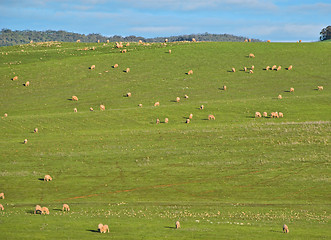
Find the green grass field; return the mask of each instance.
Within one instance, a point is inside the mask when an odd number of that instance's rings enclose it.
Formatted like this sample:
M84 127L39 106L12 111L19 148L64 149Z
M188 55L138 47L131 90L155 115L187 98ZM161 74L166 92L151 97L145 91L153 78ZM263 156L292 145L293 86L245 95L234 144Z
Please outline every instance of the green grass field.
M331 42L307 43L202 43L170 43L166 46L155 44L147 46L131 43L127 53L121 53L112 43L86 44L82 43L34 44L0 48L0 157L0 192L4 192L5 198L0 200L5 209L0 212L0 239L227 239L331 239L330 213L331 205L330 169L331 101ZM254 118L256 112L284 112L284 118ZM50 215L32 214L36 204L49 207ZM97 232L98 223L109 224L110 233L102 234ZM265 66L282 65L281 71L265 71ZM255 65L254 74L249 74L241 69ZM290 231L287 235L282 232L282 224L288 224ZM43 176L50 173L54 181L44 182ZM71 212L62 212L63 203L69 204ZM191 112L194 116L189 124L184 123ZM95 50L82 51L77 49L95 46ZM214 114L216 121L208 121L208 114ZM174 229L177 219L181 224L181 229ZM106 111L100 111L99 104L105 104ZM324 91L318 91L316 86L324 86ZM75 94L80 101L70 101ZM192 68L194 75L185 74ZM248 58L249 53L254 53L255 58ZM27 81L31 83L27 88L23 84ZM40 133L33 133L34 128L38 128ZM133 97L124 97L130 91ZM176 97L182 98L179 103L175 102ZM116 62L120 67L111 68ZM18 80L12 81L13 76L18 76ZM285 70L292 64L293 70ZM284 99L276 99L280 93ZM159 100L160 107L153 106ZM93 70L88 69L92 65L97 67ZM158 117L162 123L155 124ZM289 93L291 86L296 91ZM221 90L224 84L228 90ZM166 117L170 123L163 123ZM129 67L130 73L123 72ZM23 145L24 138L29 142ZM233 66L237 71L231 73Z

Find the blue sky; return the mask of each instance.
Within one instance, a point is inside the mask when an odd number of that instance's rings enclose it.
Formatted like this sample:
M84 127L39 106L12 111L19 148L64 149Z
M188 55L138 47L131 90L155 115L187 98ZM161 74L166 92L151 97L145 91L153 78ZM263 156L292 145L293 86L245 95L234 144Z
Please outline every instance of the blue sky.
M0 0L0 28L8 28L14 30L65 30L71 32L87 34L92 33L99 33L106 36L120 35L125 36L133 35L147 37L160 37L196 33L214 33L221 34L225 33L264 40L279 41L296 41L300 39L304 41L318 41L321 29L331 24L331 0L290 0L174 0L70 0Z

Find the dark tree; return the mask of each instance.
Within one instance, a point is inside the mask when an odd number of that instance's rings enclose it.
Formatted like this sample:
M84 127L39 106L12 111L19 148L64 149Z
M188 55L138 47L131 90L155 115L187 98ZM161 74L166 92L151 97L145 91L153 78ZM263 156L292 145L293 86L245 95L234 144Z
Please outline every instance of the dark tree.
M320 35L320 40L322 41L326 40L331 39L331 26L329 26L327 27L322 29L322 31L320 33L321 37Z

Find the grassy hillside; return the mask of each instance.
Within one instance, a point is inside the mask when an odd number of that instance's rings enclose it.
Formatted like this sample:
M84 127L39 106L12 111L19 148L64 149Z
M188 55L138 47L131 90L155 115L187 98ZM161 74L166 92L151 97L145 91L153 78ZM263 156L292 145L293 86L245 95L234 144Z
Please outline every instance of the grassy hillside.
M0 48L0 150L1 162L0 192L5 192L5 198L0 200L5 209L0 212L0 239L7 239L257 239L327 239L331 237L330 222L330 167L331 93L330 89L331 43L181 43L141 45L132 43L123 54L111 44L55 43L50 44L34 44ZM254 118L256 112L284 112L284 118ZM50 215L32 214L36 204L50 208ZM110 233L102 234L97 232L98 223L109 224ZM265 71L265 66L282 65L281 71ZM243 67L255 66L253 75L243 71ZM62 212L62 203L70 204L71 212ZM290 234L282 234L282 224L288 224ZM45 173L54 177L52 182L43 182ZM184 124L190 113L194 116L189 124ZM216 121L208 121L208 114L214 114ZM177 220L181 223L181 229L173 229ZM106 111L100 111L99 104L105 104ZM77 50L95 46L95 50ZM324 91L318 91L316 86L324 86ZM70 101L75 94L80 101ZM256 58L248 58L249 53L254 53ZM126 92L131 92L133 97L125 97ZM194 75L185 74L192 68ZM153 106L156 101L161 102L159 107ZM38 128L40 133L33 133L34 128ZM13 76L18 76L18 80L12 81ZM292 64L293 70L285 70ZM97 67L93 70L88 69L92 65ZM157 117L162 123L155 124ZM31 86L24 87L27 80ZM288 92L292 86L296 91ZM280 93L284 99L276 98ZM221 90L224 84L228 90ZM170 123L163 123L166 117ZM23 145L24 138L29 142ZM117 63L119 68L111 67ZM237 71L231 73L233 66Z

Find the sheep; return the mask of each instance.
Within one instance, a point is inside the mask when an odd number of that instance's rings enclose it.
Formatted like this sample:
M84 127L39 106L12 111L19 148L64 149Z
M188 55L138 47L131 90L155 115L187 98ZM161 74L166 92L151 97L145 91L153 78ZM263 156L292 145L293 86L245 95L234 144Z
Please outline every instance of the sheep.
M168 39L165 39L164 41L165 43L168 42Z
M190 75L194 74L193 73L193 70L189 70L187 74Z
M97 40L98 43L100 43L100 40Z
M282 99L282 95L279 94L278 97L278 99Z
M294 88L290 88L290 92L294 92Z
M250 42L253 40L249 39L247 40Z
M187 99L190 97L188 95L184 95L184 98Z
M100 109L101 111L105 111L105 106L104 105L100 105Z
M140 41L137 43L142 44L142 40L138 40Z
M169 119L168 121L168 118L165 118L165 121L163 122L168 123Z
M227 86L225 84L223 87L224 92L225 91L227 90Z
M140 104L137 105L140 107L144 106L140 103Z
M76 96L72 96L72 101L78 101L78 97Z
M175 224L176 228L176 229L180 228L180 222L178 221L177 220Z
M288 70L292 70L293 66L291 65L286 69Z
M110 42L108 38L106 41L108 44Z
M70 211L69 205L67 204L63 204L63 209L61 210L66 211Z
M74 108L74 112L77 112L77 108Z
M271 118L279 118L279 116L277 112L271 112Z
M37 214L38 210L41 214L42 210L42 209L40 205L36 205L35 208L34 214Z
M244 67L244 71L246 72L247 71L247 67Z
M169 52L170 55L172 51L171 50L167 51Z
M278 113L279 118L285 117L284 116L282 112L281 112Z
M41 210L41 214L45 214L49 215L49 209L46 207L42 207Z
M180 97L176 97L176 101L177 103L180 102Z
M299 43L303 42L301 41L303 40L299 40Z
M131 97L132 93L131 95L131 92L128 92L126 95L126 97Z
M155 102L154 104L155 108L156 106L160 106L160 103L159 102Z
M130 46L130 43L128 43L127 42L126 47Z
M255 70L253 69L255 68L253 64L251 67L251 70Z
M192 42L196 42L196 39L194 38L192 38Z
M18 79L18 76L16 76L11 79L14 81Z
M253 70L250 70L249 73L252 74L254 73Z
M91 70L94 69L95 69L95 65L92 65L90 68Z
M90 111L94 111L93 107L90 107L89 109Z
M30 82L28 80L25 84L26 87L29 86Z
M160 121L157 117L156 122L157 125L158 123L159 125Z
M101 232L102 227L103 229L103 224L101 222L98 226L99 233L100 232Z
M129 73L130 72L130 68L127 68L126 71L126 73Z
M283 226L283 232L285 233L289 233L289 230L287 225L285 223Z
M123 49L122 51L121 49L121 53L126 53L127 51L127 49Z
M249 56L249 58L255 58L255 55L252 53L250 53Z
M24 144L26 144L28 141L26 138L23 143Z
M317 87L319 91L322 91L323 90L323 86L319 86Z
M115 68L119 67L118 66L118 64L116 64L112 67Z
M1 205L0 203L0 208L3 212L4 208L2 204Z
M255 112L255 118L259 118L258 117L260 118L261 117L261 113L259 112Z
M245 39L244 42L248 42L248 39Z
M45 175L44 177L44 181L52 181L52 177L49 175Z
M8 114L6 113L5 112L4 117L8 117Z
M204 109L204 105L201 105L200 108L200 110L203 110Z
M38 128L35 128L34 131L34 133L38 133Z
M189 119L192 119L193 118L193 114L192 113L189 115Z
M270 43L272 41L268 40L267 39L267 43Z
M263 117L267 117L268 116L267 112L263 112Z
M270 66L267 66L266 69L267 71L270 70Z
M235 68L232 68L232 72L236 72Z
M279 67L275 70L277 71L280 71L281 70L281 66L277 66Z
M276 64L275 66L274 64L271 69L273 70L277 68Z
M215 120L215 116L210 114L209 116L208 114L208 120Z
M186 119L186 122L184 123L188 123L186 124L190 123L190 119Z
M104 233L109 232L109 228L108 225L103 225L101 229L100 230L101 233Z
M2 193L4 192L0 193L0 198L5 199L4 193Z

